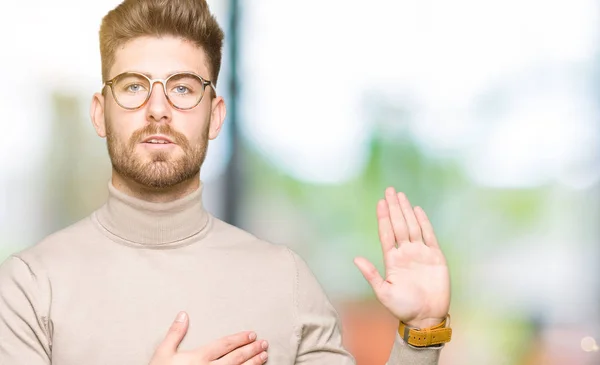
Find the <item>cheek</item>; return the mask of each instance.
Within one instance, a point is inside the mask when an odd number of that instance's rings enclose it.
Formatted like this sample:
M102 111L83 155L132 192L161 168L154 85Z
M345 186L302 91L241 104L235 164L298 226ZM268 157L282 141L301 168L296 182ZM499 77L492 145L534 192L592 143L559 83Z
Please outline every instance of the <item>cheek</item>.
M195 113L187 115L179 115L173 119L173 128L177 131L182 134L190 141L198 141L204 139L206 135L209 123L209 116L207 116L205 112L199 113Z
M133 112L129 112L121 110L113 110L106 115L107 131L108 133L109 128L113 138L122 141L127 141L135 131L144 127L145 123L145 119L143 113L139 113L138 111Z

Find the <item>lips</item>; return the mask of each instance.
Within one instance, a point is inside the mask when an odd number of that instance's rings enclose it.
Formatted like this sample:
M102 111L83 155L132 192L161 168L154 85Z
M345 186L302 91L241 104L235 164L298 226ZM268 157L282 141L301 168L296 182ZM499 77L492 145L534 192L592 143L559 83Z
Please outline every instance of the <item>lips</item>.
M174 142L170 139L164 136L157 135L153 135L146 138L141 142L143 143L156 144L170 144Z

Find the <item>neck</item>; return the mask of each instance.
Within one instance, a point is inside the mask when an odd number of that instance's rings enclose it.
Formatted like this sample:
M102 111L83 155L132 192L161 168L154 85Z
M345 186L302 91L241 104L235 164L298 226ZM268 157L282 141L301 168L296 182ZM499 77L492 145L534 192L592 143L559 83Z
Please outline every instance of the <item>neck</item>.
M158 195L155 191L151 194L131 188L130 184L124 185L126 190L117 188L112 181L108 184L109 194L106 204L95 212L95 218L109 237L132 246L163 248L176 247L200 239L209 232L210 215L205 210L202 203L202 195L203 183L198 180L197 184L198 188L190 192L192 184L186 184L187 191L182 188L169 194L163 193ZM151 201L148 199L163 199L167 202ZM180 199L172 200L174 196L184 196ZM131 194L127 191L134 191L138 196ZM145 198L140 198L142 193Z
M142 185L130 179L123 176L113 169L111 182L114 188L132 197L149 202L158 203L165 203L174 201L182 198L196 191L200 186L199 173L193 177L176 185L164 188L154 188Z

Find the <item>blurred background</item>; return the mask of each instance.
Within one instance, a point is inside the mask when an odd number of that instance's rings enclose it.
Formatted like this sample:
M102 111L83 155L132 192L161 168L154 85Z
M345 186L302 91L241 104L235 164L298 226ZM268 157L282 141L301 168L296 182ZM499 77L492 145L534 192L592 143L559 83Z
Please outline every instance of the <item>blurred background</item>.
M453 339L442 352L440 364L548 364L600 364L597 341L600 337L600 196L600 4L594 0L459 0L341 1L214 0L209 2L226 33L223 68L217 88L229 105L224 133L211 144L203 171L206 207L215 215L272 242L290 246L305 258L342 315L346 342L360 365L383 365L391 347L396 323L377 303L370 288L352 262L355 256L364 256L383 268L374 207L388 185L396 187L428 212L450 266L452 281L452 315ZM0 150L0 260L39 241L43 237L92 213L105 199L111 170L104 141L96 136L87 113L92 96L102 85L97 33L103 16L121 1L36 0L5 5L0 13L0 67L3 71L0 93L3 139Z

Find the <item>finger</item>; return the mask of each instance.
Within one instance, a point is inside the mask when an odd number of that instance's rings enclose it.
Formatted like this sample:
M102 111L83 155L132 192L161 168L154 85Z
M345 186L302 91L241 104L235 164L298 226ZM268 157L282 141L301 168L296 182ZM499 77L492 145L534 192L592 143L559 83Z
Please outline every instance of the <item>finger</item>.
M424 243L430 247L439 248L439 246L432 225L423 209L420 207L415 207L414 212L415 210L416 217L420 225L422 231Z
M395 236L396 241L399 245L404 242L409 242L409 237L408 230L405 219L402 212L395 189L392 187L386 188L386 200L388 204L390 214L390 218L393 229Z
M378 226L379 236L383 251L384 255L389 251L396 247L396 241L395 236L390 218L390 214L388 205L386 201L382 199L378 202L377 207Z
M422 235L421 228L418 222L412 207L408 199L404 193L401 192L397 194L400 206L407 225L408 230L409 234L409 238L411 242L422 242L423 238Z
M361 257L357 257L354 261L355 264L361 272L362 274L372 287L376 294L378 294L384 282L383 278L381 276L373 264L366 259Z
M205 355L205 359L210 361L218 359L241 347L249 344L255 342L256 338L256 333L249 331L245 331L236 334L227 336L213 342L203 347L197 351Z
M251 359L243 363L243 365L257 365L264 364L268 358L268 355L266 351L257 355Z
M168 355L172 355L177 351L178 347L182 340L186 335L189 323L189 319L187 313L183 312L179 312L175 320L172 324L167 333L163 341L160 343L155 352L159 356Z
M212 363L215 365L239 365L244 364L249 361L262 360L262 355L263 351L266 355L266 351L268 348L268 342L264 340L259 341L254 341L254 342L238 348L228 353L224 356L217 360ZM258 362L259 365L263 362ZM262 361L266 360L266 358ZM251 364L254 362L250 362Z

